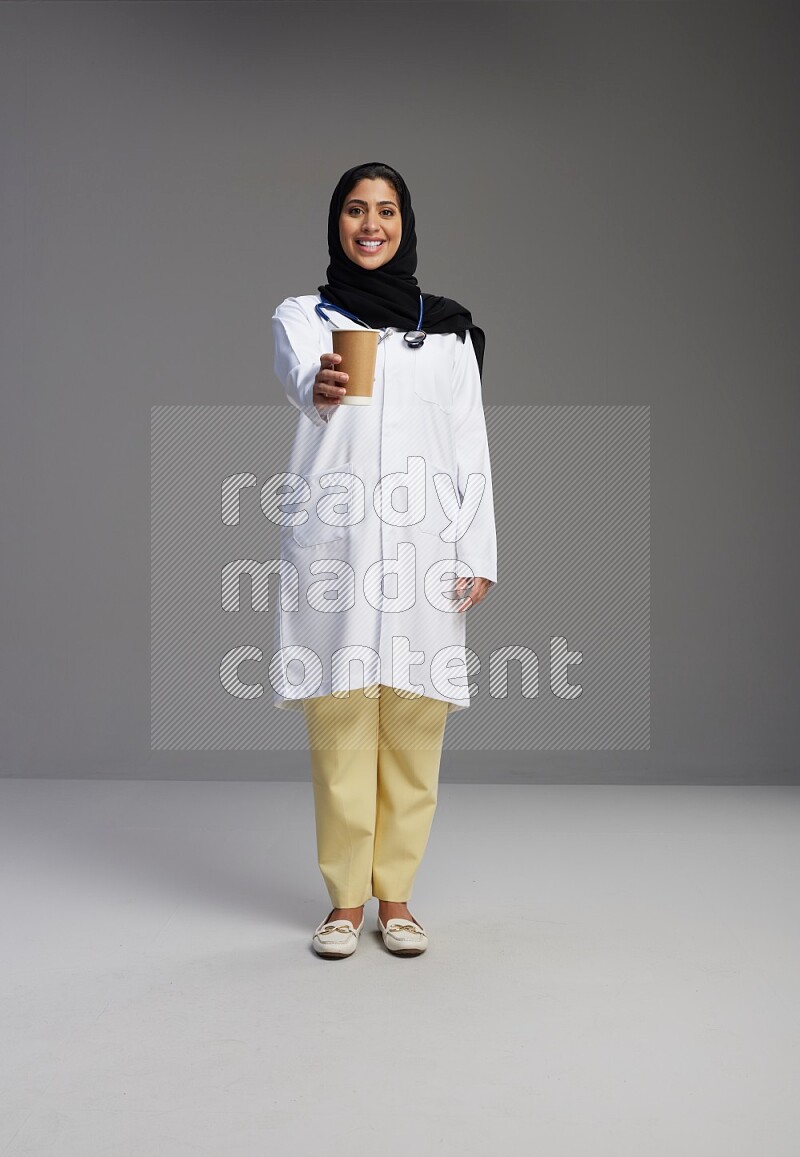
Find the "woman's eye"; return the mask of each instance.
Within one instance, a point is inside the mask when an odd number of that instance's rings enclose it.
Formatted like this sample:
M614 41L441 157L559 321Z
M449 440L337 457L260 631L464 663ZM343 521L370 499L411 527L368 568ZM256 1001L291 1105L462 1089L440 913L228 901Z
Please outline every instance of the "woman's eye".
M349 215L352 215L360 213L364 210L357 206L354 206L349 209ZM390 215L390 216L394 216L394 210L388 208L381 210L382 213L386 213Z

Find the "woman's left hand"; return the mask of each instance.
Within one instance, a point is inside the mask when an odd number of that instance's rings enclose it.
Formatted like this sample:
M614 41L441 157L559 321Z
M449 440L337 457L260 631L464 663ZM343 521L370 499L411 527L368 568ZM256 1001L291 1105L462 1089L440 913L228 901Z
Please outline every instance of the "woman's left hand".
M471 580L465 576L457 579L454 590L457 595L465 596L462 605L458 606L457 612L465 611L483 600L494 582L486 578L476 577Z

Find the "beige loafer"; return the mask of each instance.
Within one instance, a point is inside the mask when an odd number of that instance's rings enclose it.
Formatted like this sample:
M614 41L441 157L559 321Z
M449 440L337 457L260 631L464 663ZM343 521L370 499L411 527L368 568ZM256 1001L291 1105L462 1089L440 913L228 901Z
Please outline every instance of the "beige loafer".
M384 944L389 951L396 955L405 956L415 956L420 954L428 948L428 938L423 928L418 922L400 917L390 918L385 925L378 916L377 929L381 932Z
M312 946L317 954L326 958L340 958L352 955L358 946L359 937L364 925L364 914L357 929L350 920L340 919L329 921L325 920L316 928L312 938Z

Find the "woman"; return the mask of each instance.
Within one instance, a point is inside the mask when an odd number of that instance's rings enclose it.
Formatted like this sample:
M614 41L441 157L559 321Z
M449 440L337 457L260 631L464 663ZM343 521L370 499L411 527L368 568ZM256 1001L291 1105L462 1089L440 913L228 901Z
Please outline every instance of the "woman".
M356 951L365 903L373 894L380 900L378 925L387 949L399 955L417 955L427 947L427 934L407 907L436 806L442 744L447 714L469 706L463 611L480 603L496 580L496 543L490 464L481 392L484 336L462 304L420 291L414 273L417 266L415 220L407 185L396 169L376 162L350 168L337 183L329 206L327 283L314 295L287 298L272 315L276 374L300 415L279 506L281 529L281 596L275 622L276 653L269 670L278 708L303 708L310 741L319 865L334 908L316 930L311 943L320 956L341 957ZM340 405L348 379L332 349L332 329L362 326L380 330L372 404Z

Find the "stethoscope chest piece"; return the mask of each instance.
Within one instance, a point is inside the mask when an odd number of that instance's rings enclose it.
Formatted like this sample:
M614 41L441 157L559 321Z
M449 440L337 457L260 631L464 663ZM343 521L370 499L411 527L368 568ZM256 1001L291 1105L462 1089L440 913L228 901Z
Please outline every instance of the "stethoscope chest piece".
M425 342L426 334L423 330L407 331L404 336L405 342L412 348L419 348Z

